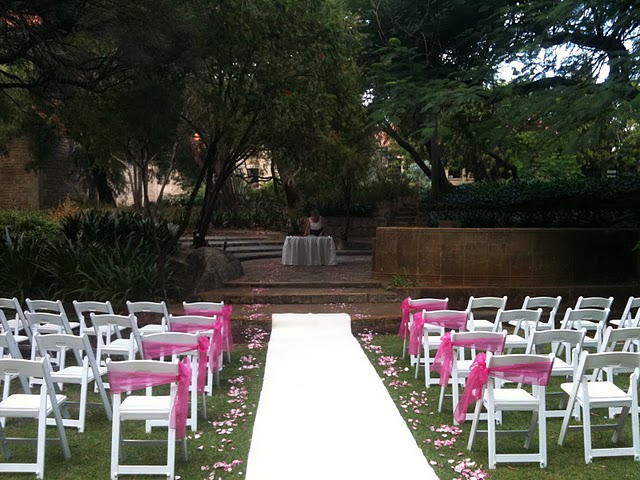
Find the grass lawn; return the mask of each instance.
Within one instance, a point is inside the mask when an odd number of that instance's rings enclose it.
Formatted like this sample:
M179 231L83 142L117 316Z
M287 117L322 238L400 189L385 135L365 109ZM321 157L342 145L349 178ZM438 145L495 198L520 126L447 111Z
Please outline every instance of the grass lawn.
M472 453L465 450L470 421L458 428L453 426L450 403L443 413L437 413L438 387L424 388L424 379L415 380L407 360L400 359L402 343L396 335L373 335L359 335L361 343L384 382L420 446L441 479L487 478L511 480L542 479L567 480L575 478L626 479L640 479L640 464L630 457L597 459L590 465L584 464L582 434L578 431L571 431L564 447L556 445L562 419L549 419L548 424L548 467L542 470L535 464L499 464L497 470L487 471L487 446L485 438L477 438ZM220 387L207 399L208 422L200 418L198 432L188 432L188 462L183 462L181 448L177 449L175 473L182 479L244 479L254 418L261 389L267 343L266 332L249 327L232 354L232 362L226 365L221 373ZM74 429L67 429L72 455L71 461L66 462L58 445L47 444L45 479L109 479L111 427L100 407L89 409L85 433L80 434ZM163 448L128 447L127 462L153 462L153 458L166 455ZM498 452L523 451L520 437L499 438ZM9 423L9 436L28 431L35 437L35 422L15 421ZM35 458L35 450L22 444L13 446L14 457L30 461ZM505 422L519 424L523 429L528 422L528 416L512 413L505 416ZM33 474L0 474L1 479L18 479L33 478ZM608 444L609 432L598 432L595 446ZM145 437L142 424L128 427L126 431ZM630 421L625 430L623 443L631 445ZM167 430L157 429L151 436L163 439ZM65 387L65 394L74 398L77 393L73 388ZM56 436L55 428L49 426L48 436ZM91 401L97 401L97 395L92 395Z
M419 380L415 380L413 368L407 369L410 360L401 358L402 340L396 335L377 335L365 334L359 336L367 354L379 372L418 443L442 480L461 478L488 478L509 480L538 479L569 480L574 478L625 479L640 479L640 462L634 462L633 457L597 458L587 466L584 461L582 430L570 430L564 448L557 444L562 418L552 418L547 420L548 466L543 470L536 464L519 463L509 464L498 464L496 470L488 470L487 437L477 437L472 451L467 450L468 435L471 425L471 420L457 428L453 426L451 400L446 401L442 414L437 411L440 387L435 385L425 390L422 372ZM527 452L523 448L524 437L514 436L504 436L497 439L497 452L502 453ZM516 412L505 412L504 417L505 427L510 428L527 429L531 414ZM611 429L594 432L594 448L610 446ZM620 445L631 446L631 423L629 418ZM592 424L607 423L604 411L598 411L592 415ZM549 391L557 388L558 380L554 379ZM481 421L480 428L485 428L486 422ZM532 448L537 450L537 431L536 442Z

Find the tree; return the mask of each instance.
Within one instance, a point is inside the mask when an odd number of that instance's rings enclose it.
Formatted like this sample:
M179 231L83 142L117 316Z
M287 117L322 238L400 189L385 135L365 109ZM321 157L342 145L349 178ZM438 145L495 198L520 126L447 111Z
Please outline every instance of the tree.
M340 117L340 105L333 101L332 93L325 90L325 83L332 71L329 64L354 61L350 47L358 36L351 19L338 0L313 1L287 0L258 0L243 2L224 0L211 9L197 68L188 80L186 105L183 117L197 135L202 148L202 166L193 191L192 200L202 184L206 190L195 236L195 246L202 245L222 188L235 169L247 159L268 148L275 149L284 136L277 129L297 129L300 121L310 122L306 132L315 131L325 125L327 116ZM323 111L322 103L326 99L334 110Z

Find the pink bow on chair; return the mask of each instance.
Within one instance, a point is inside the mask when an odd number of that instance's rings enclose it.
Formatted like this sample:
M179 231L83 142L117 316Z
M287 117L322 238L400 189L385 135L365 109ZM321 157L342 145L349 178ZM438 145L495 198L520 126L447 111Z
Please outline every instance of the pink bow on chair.
M445 386L448 384L453 366L454 358L453 346L469 348L473 348L487 352L503 352L505 343L506 337L496 338L497 337L466 339L461 339L451 340L451 334L448 332L442 336L440 345L431 366L431 371L440 373L440 386Z
M119 394L130 391L177 382L178 388L175 402L171 413L170 428L176 430L176 439L184 439L186 435L186 425L189 402L189 389L192 371L190 362L188 358L183 358L178 365L178 375L165 374L145 372L130 372L108 371L108 378L111 392L115 394Z
M508 365L487 369L486 362L486 355L483 353L478 353L471 366L471 370L463 393L454 413L454 420L459 423L463 423L466 419L466 413L471 402L480 400L489 376L500 378L512 382L533 385L538 385L547 386L553 365L553 360Z
M165 342L152 341L143 339L144 359L152 359L184 353L193 350L193 346L189 345ZM198 394L204 393L204 388L206 381L206 372L207 354L210 342L207 337L202 336L198 338L198 369L197 390Z
M419 303L417 302L410 306L411 297L406 297L402 303L402 314L399 332L399 336L402 338L406 338L407 334L411 311L418 311L423 310L431 311L447 309L448 307L448 302L444 300L440 301L434 300L428 300Z
M466 327L467 319L467 314L465 313L446 315L435 317L429 317L423 318L423 313L418 311L414 316L410 331L409 346L408 351L410 355L418 355L421 344L422 344L423 332L423 328L425 324L433 325L445 328L451 330L461 330Z
M210 317L219 316L221 319L224 325L223 351L228 352L232 352L234 343L232 334L231 317L233 309L233 305L223 305L221 311L215 311L204 309L197 309L185 308L185 314L188 315L203 316Z

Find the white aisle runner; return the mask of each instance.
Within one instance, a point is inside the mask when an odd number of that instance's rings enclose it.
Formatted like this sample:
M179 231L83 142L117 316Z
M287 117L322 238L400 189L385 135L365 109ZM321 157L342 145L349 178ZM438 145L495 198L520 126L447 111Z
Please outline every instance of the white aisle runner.
M258 405L247 467L246 480L410 480L438 479L419 448L377 373L351 332L349 315L343 314L278 314L273 316L263 387Z

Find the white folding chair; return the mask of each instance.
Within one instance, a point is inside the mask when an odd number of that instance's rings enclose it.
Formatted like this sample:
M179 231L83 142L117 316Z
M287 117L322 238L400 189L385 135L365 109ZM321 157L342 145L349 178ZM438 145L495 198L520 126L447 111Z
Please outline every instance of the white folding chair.
M619 319L613 319L609 320L609 323L620 328L630 327L635 326L640 322L640 297L636 297L630 296L625 307L624 311Z
M499 309L506 310L507 296L499 297L476 297L470 296L467 308L470 312L470 318L468 326L468 331L492 331L497 313Z
M0 334L0 358L4 358L23 359L22 355L14 338L10 330ZM25 377L20 376L19 378L24 393L30 393L29 383ZM9 396L10 381L3 381L3 399ZM13 375L12 379L16 377Z
M437 350L440 346L443 335L449 330L462 331L467 329L470 314L468 310L439 310L431 311L423 310L420 314L415 316L409 334L409 355L416 356L415 369L415 378L418 378L421 365L423 367L425 376L425 385L427 388L431 385L440 383L438 378L431 378L430 371L430 366L433 359L431 353L432 350Z
M166 442L155 440L129 440L121 437L121 423L125 421L139 421L160 420L171 426L171 420L178 393L180 373L179 363L148 360L138 360L117 362L107 361L107 366L113 401L112 440L111 449L111 479L116 480L119 475L158 475L165 476L170 480L174 480L174 472L176 441L176 429L169 427ZM136 465L122 464L122 448L131 443L156 445L160 443L166 444L167 450L166 463L162 465ZM120 394L144 389L148 386L157 386L171 384L169 395L159 395L153 396L130 394L123 401ZM181 438L185 459L187 459L186 438ZM174 424L177 428L185 428L178 425Z
M14 297L12 298L0 298L0 312L7 321L6 325L3 324L3 328L11 330L17 343L29 340L31 335L27 325L23 310L18 299ZM8 319L6 313L10 313ZM24 329L24 335L21 333Z
M199 349L202 335L188 333L165 332L153 334L141 335L143 352L143 358L149 360L171 357L173 361L178 361L181 357L188 356L192 366L192 376L190 390L190 414L187 420L187 426L191 426L192 432L197 430L198 395L201 394L203 411L203 416L206 420L206 397L205 386L207 374L208 349L209 341L205 341L207 347ZM167 426L163 421L146 421L146 428L149 433L152 426ZM204 362L203 375L199 382L199 370L201 362ZM152 393L149 387L148 394ZM201 387L202 391L198 391Z
M223 320L223 351L227 353L227 362L231 362L231 357L230 355L232 347L231 332L231 326L230 319L225 317L224 312L226 307L224 302L189 302L183 301L183 308L186 315L207 316L216 315Z
M103 314L109 314L113 315L115 313L111 304L109 301L102 302L94 301L83 301L81 302L74 300L73 304L80 326L80 335L85 334L92 336L97 335L92 325L88 325L88 323L90 313ZM121 333L121 328L110 329L102 331L103 335L111 337L114 333L118 338L122 338Z
M36 333L45 334L61 334L74 335L72 328L68 321L68 319L64 313L30 312L25 312L25 316L29 329L34 337ZM64 365L64 352L58 352L56 356L50 356L49 361L57 366ZM31 359L34 360L38 358L38 353L35 341L31 342ZM78 351L73 351L77 364L82 364L82 358Z
M63 358L66 351L74 351L83 356L81 365L68 365L64 362L56 369L51 372L51 377L54 383L65 384L74 384L80 386L80 396L78 404L78 418L63 418L64 426L77 428L80 433L84 432L85 426L89 383L94 382L102 400L102 404L107 417L110 421L112 414L109 400L101 377L107 373L106 368L98 366L86 334L79 336L63 334L54 334L42 335L37 332L33 335L41 357L49 357L51 352L55 352ZM53 419L49 419L47 424L53 424ZM67 401L67 406L73 403Z
M71 330L68 334L73 334L73 330L79 329L80 323L71 320L70 322L63 305L60 300L55 301L45 300L32 300L28 298L25 301L29 312L34 313L48 313L61 315L65 320ZM52 333L59 333L54 325L51 330ZM47 333L44 325L40 330L42 334Z
M615 298L611 297L598 297L600 296L586 297L580 296L577 300L574 309L598 309L602 310L607 309L611 309L612 304Z
M470 369L474 358L478 352L500 354L504 352L507 335L507 331L497 332L461 332L451 331L449 334L450 344L453 349L453 361L450 366L451 378L449 383L441 372L440 383L441 390L439 400L438 411L442 412L447 385L450 383L452 388L452 412L455 411L459 400L459 390L464 384L470 373ZM441 342L441 346L434 360L434 366L435 366L441 351L448 347ZM473 419L473 414L467 414L467 419ZM446 358L446 354L441 357Z
M128 360L134 360L141 349L141 340L140 333L137 327L137 320L135 315L97 314L91 312L90 316L93 327L96 332L97 347L96 348L96 358L100 365L104 364L103 358L109 356L116 356L123 357ZM117 329L122 330L130 329L129 338L105 339L103 335L98 335L97 332L107 330L113 331Z
M602 310L593 308L577 309L568 308L565 313L564 317L561 324L561 329L570 329L577 330L586 329L588 333L593 332L592 336L585 336L583 343L583 349L589 348L598 351L602 343L603 335L606 328L606 323L610 313L608 307Z
M640 353L628 352L613 352L591 353L584 351L581 356L575 382L562 384L562 389L570 395L559 437L558 444L563 446L569 429L582 428L583 434L585 463L590 464L595 457L626 456L633 456L636 461L640 461L640 422L638 402L638 379L640 375ZM632 429L631 427L632 447L593 448L591 429L613 428L614 432L610 442L617 444L620 440L628 415L631 416ZM591 411L595 409L606 409L620 406L621 411L617 424L591 425ZM602 369L614 369L630 371L627 392L609 380L597 380ZM570 426L571 413L576 403L582 412L582 425Z
M32 377L42 378L42 385L39 394L15 394L4 396L0 404L0 417L5 418L8 425L10 418L18 418L37 419L38 423L36 442L37 446L36 463L0 463L0 472L32 472L40 479L44 478L47 416L53 414L56 424L65 459L69 460L71 455L60 411L66 400L66 396L56 394L50 374L50 367L45 357L39 360L7 359L0 359L0 376L7 381L13 376ZM9 459L12 454L7 443L13 440L23 441L24 439L7 438L7 425L0 424L0 444L5 460Z
M424 310L443 310L448 309L448 297L443 299L431 298L422 298L412 299L411 297L407 297L402 303L402 315L399 335L403 338L403 343L402 358L405 358L408 345L410 327L413 322L413 317L415 313Z
M551 373L551 377L563 377L568 380L573 380L576 374L580 355L582 351L582 346L586 333L585 329L578 330L556 329L539 331L538 330L532 331L529 340L526 351L527 354L543 354L549 352L553 354L555 359ZM547 396L560 396L561 398L558 408L550 409L547 405L546 414L547 417L563 417L565 413L565 401L567 397L563 391L551 392L547 388ZM565 358L564 360L558 355L561 347L565 349ZM577 416L579 411L575 411Z
M562 299L561 296L554 297L542 296L532 297L526 296L523 302L521 309L536 310L541 308L543 313L536 327L537 330L546 330L555 329L555 319ZM525 338L527 338L530 329L527 326L523 321L514 321L510 323L514 328L513 334L518 335L521 329L524 331Z
M164 301L158 302L143 301L135 302L126 301L126 305L129 313L138 317L141 312L150 316L154 316L154 322L158 320L161 323L149 323L139 328L139 331L146 334L170 331L170 318L167 306Z
M17 329L12 327L12 326L6 318L4 312L0 310L0 332L6 332L10 333L12 337L16 344L29 341L28 336L15 333Z
M216 385L219 384L219 373L222 368L224 326L221 317L215 316L181 315L183 316L170 315L171 323L171 327L173 331L184 333L200 333L210 336L210 360L208 363L207 376L207 380L205 388L206 395L211 395L213 391L214 379Z
M505 310L499 309L497 313L493 329L494 332L501 332L507 329L507 325L512 325L515 321L524 331L524 336L514 334L507 334L505 348L508 354L513 349L521 349L523 352L527 347L528 342L529 330L536 330L542 314L542 308L536 310L522 309Z
M614 329L610 326L606 328L600 352L612 352L616 351L627 352L637 352L637 346L640 345L640 325L635 327L619 327ZM604 370L607 376L607 380L613 382L616 374L621 373L631 373L630 370L625 371L619 368L608 368ZM611 407L609 410L609 418L614 418L616 414L620 413L620 408L615 408Z
M494 469L499 462L539 462L541 469L547 466L546 412L545 392L554 359L553 355L530 355L526 354L496 355L486 354L486 366L489 377L486 385L476 402L473 422L468 443L468 450L472 448L478 428L482 407L487 410L487 424L489 468ZM497 454L496 436L503 433L507 434L520 433L528 435L523 447L530 449L536 427L538 428L539 444L539 452L533 453ZM496 417L502 411L532 411L532 417L528 430L496 430ZM523 388L511 388L503 387L503 380L520 384L533 385L530 393Z

